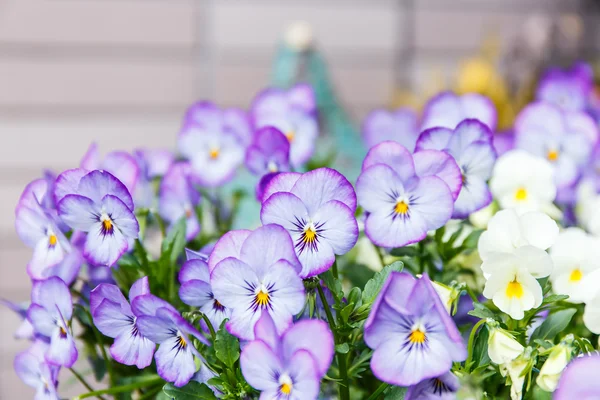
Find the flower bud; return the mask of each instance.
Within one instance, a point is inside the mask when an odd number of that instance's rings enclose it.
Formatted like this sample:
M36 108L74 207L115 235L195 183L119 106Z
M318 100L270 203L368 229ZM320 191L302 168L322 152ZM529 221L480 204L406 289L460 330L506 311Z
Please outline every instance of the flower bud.
M548 392L552 392L556 389L560 375L570 360L572 348L568 344L561 342L552 349L549 356L542 367L536 381L540 388Z
M488 354L492 362L499 364L504 364L513 360L523 352L524 348L509 332L496 326L491 325L488 323L489 334L488 345Z

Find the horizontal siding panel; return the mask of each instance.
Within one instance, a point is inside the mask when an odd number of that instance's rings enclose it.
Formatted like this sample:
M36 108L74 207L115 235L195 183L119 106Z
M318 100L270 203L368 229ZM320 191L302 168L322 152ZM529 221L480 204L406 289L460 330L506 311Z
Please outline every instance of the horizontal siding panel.
M0 291L2 297L18 301L28 301L29 295L31 288L31 284L26 271L27 264L31 258L32 251L23 244L19 244L13 248L8 249L2 248L0 255Z
M397 33L399 20L397 4L388 2L354 2L342 5L335 2L324 2L300 4L282 4L278 2L260 0L249 2L237 2L215 1L213 6L211 22L213 31L212 42L216 47L274 47L289 24L300 19L311 24L318 42L324 48L345 48L355 50L366 49L393 49L401 39Z
M196 34L195 19L197 15L197 3L193 0L163 1L115 1L93 0L78 1L68 0L3 0L0 15L0 42L25 43L84 44L88 45L101 44L110 44L122 46L190 46L194 44Z

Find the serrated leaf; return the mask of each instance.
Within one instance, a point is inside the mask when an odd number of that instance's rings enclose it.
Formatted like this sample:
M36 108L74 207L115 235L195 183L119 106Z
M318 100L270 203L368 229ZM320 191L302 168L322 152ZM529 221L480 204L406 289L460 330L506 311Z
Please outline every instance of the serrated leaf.
M490 310L482 304L480 303L475 302L474 304L473 302L474 310L468 311L468 315L483 319L491 318L495 318L495 314Z
M361 300L362 294L360 288L354 286L348 295L348 296L347 300L348 304L354 304L354 308L356 308L360 306L362 302L362 298Z
M166 384L163 388L163 392L172 399L177 400L212 400L216 399L215 395L209 387L204 384L195 381L191 381L188 384L180 388L176 387L170 383Z
M226 330L224 322L218 331L217 331L214 345L216 357L231 369L235 363L239 358L240 354L239 347L239 341Z
M348 343L343 343L335 346L335 351L338 353L343 354L347 354L349 351L349 347Z
M401 261L397 261L385 267L379 272L374 275L366 284L362 294L362 298L363 304L369 304L373 302L379 293L387 279L389 275L393 272L399 272L403 270L403 264Z
M343 296L343 292L341 283L334 277L332 271L328 270L320 275L321 278L334 297L334 299L341 299Z
M405 387L394 386L386 392L384 399L387 400L401 400L405 399L407 388Z
M555 336L565 329L569 324L573 316L577 310L573 308L569 308L555 312L549 315L539 327L532 334L530 341L534 341L537 339L545 340L543 339L553 340Z
M569 297L568 295L554 294L553 294L544 298L542 305L543 304L548 304L554 302L556 302L568 299Z

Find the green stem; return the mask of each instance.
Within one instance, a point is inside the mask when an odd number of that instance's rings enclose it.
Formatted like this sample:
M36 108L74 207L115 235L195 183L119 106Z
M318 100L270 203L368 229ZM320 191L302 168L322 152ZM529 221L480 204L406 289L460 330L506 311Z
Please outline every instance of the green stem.
M107 371L109 378L109 382L110 386L113 386L115 382L115 379L111 361L108 357L102 338L101 334L94 324L93 322L93 318L89 310L84 309L92 323L92 329L94 333L96 340L101 351L103 357L105 361Z
M162 378L157 376L150 379L145 380L137 382L127 385L112 387L107 389L99 390L80 395L74 398L74 400L78 400L82 399L101 395L106 394L114 394L126 392L145 387L154 385L162 381Z
M469 372L470 370L470 365L472 361L473 353L473 344L476 332L482 324L486 322L486 319L482 319L476 323L472 329L472 330L469 337L468 344L468 356L465 363L465 367Z
M94 390L87 382L84 377L77 372L77 371L72 368L69 368L69 369L78 380L91 392L95 391ZM97 397L102 400L106 400L103 397L98 395Z
M371 394L368 398L367 400L376 400L390 385L387 383L382 383L376 390L376 391Z
M343 354L337 353L338 364L339 368L340 377L343 383L339 385L340 399L345 400L349 400L349 385L348 372L346 366L346 360ZM323 290L320 284L316 286L326 313L329 324L335 340L336 344L341 344L340 339L337 333L335 320L332 314Z
M216 339L216 333L212 324L206 314L202 313L202 318L205 322L207 325L211 336L213 340L213 344Z
M138 400L143 400L153 398L160 392L162 391L163 387L162 383L157 387L149 390L138 398Z
M339 278L337 263L337 260L333 262L332 268L332 272L335 279L338 280Z
M166 228L165 223L161 216L158 214L159 213L155 211L152 213L158 224L163 238L166 236Z
M382 268L385 267L385 263L383 253L383 249L377 246L375 246L377 255L378 255L379 259L381 263Z

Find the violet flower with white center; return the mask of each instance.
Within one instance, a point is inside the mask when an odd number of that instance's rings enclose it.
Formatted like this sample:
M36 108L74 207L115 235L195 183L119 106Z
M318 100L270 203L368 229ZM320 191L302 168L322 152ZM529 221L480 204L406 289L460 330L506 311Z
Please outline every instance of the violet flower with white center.
M49 364L45 361L44 356L48 348L48 344L40 340L36 340L29 349L20 353L15 357L13 365L15 372L24 383L36 390L34 400L59 400L60 398L57 391L59 367L54 365Z
M466 360L467 352L459 331L445 308L426 274L417 279L407 273L392 272L377 297L365 325L365 343L375 351L371 360L371 368L378 379L391 384L402 386L414 385L424 380L439 377L451 370L452 363Z
M34 282L31 295L32 302L27 313L27 317L37 333L50 339L50 345L44 357L49 364L71 367L77 359L78 353L71 331L70 322L73 310L72 298L68 287L59 277L52 277L43 281Z
M466 119L476 119L480 121L488 127L492 132L496 129L497 121L497 112L494 105L488 97L479 94L471 93L460 96L450 92L442 92L428 101L424 108L422 120L421 131L435 127L439 127L455 129L459 123Z
M27 311L29 307L29 303L19 304L0 298L0 304L3 304L17 314L22 321L17 329L14 334L15 339L22 339L33 340L35 337L35 332L33 327L27 319Z
M302 174L295 172L285 172L287 173L268 174L263 177L265 181L259 197L258 198L259 193L257 193L257 199L263 203L273 194L279 192L289 192ZM260 186L263 182L261 181Z
M318 121L316 115L316 102L313 88L306 84L299 84L287 90L273 88L267 89L257 95L251 106L251 114L255 129L270 126L275 127L285 135L290 144L290 161L293 166L298 168L308 161L313 154L316 140L319 133Z
M334 345L333 336L326 323L316 320L304 320L296 323L280 336L269 314L263 314L257 323L254 330L256 339L247 344L242 351L240 358L240 365L244 376L250 385L261 392L261 399L286 399L303 400L316 399L319 393L320 380L326 373L331 363L334 353Z
M395 110L377 109L370 112L363 123L362 130L363 139L367 147L370 148L384 141L394 141L399 143L410 151L414 150L417 139L419 135L419 130L417 116L415 112L408 108L399 108Z
M345 254L353 248L358 238L358 225L354 215L356 208L356 195L352 186L343 175L333 169L321 168L300 175L290 191L274 193L262 204L261 215L262 224L278 224L286 229L294 242L296 254L302 265L301 277L305 278L317 275L329 269L335 261L335 256Z
M217 187L229 182L233 177L238 167L243 163L245 151L245 139L238 130L228 125L225 116L225 111L208 102L202 102L193 106L193 118L189 116L192 110L188 111L188 116L178 138L178 146L180 153L190 161L192 176L199 184L209 187Z
M203 343L209 345L207 339L182 317L172 306L160 299L150 294L138 296L132 301L132 310L137 318L136 325L142 335L155 343L159 343L159 347L155 354L158 375L178 387L186 385L196 372L195 357L203 361L202 357L192 343L190 336L195 337Z
M200 200L200 195L194 188L190 180L190 165L186 162L179 162L172 165L167 172L161 182L159 193L159 212L162 218L173 225L184 217L186 221L186 240L191 240L199 234L200 230L200 226L195 208L198 204Z
M80 168L90 171L95 170L103 170L109 172L122 182L126 186L130 193L134 193L136 188L140 173L140 170L135 158L129 153L122 151L114 151L109 153L102 159L96 143L92 143L80 163Z
M549 68L544 74L541 79L536 92L536 99L548 103L550 103L564 110L573 111L585 111L588 105L588 101L593 88L593 72L591 66L582 62L573 65L570 69L564 70L557 68Z
M455 129L441 128L432 128L421 133L416 146L418 152L425 149L442 150L448 152L456 161L462 173L462 187L454 206L453 218L465 218L470 214L487 206L492 200L492 196L486 182L490 178L496 158L496 153L492 143L492 133L485 124L477 120L468 119L459 123Z
M132 198L125 185L108 172L98 170L87 173L79 169L64 171L57 180L55 195L60 216L71 228L88 233L84 244L83 255L87 260L95 265L112 266L129 247L129 240L138 238L139 226L133 211L134 206Z
M231 314L231 310L222 305L214 296L210 282L210 274L208 264L204 261L200 259L193 259L185 262L182 267L178 275L180 284L179 295L183 302L191 306L198 307L200 311L206 315L215 329L218 329L225 318L229 318Z
M551 104L538 102L531 104L521 111L515 122L515 147L526 150L532 154L546 159L552 163L555 172L554 177L556 185L559 189L558 194L560 199L561 191L576 181L580 175L581 168L589 162L594 147L598 141L598 127L592 118L584 112L572 111L563 111Z
M210 128L221 128L226 131L234 133L244 148L250 145L253 138L253 131L250 119L247 113L243 110L235 107L223 109L215 113L216 106L209 102L201 101L190 106L187 110L184 119L189 122L205 125Z
M136 319L127 300L116 285L108 284L99 284L90 294L90 308L95 326L105 335L115 339L110 348L110 354L119 363L127 365L136 365L140 370L151 364L155 348L155 344L141 334L138 328ZM137 297L150 293L148 278L144 277L135 282L132 286L129 293L129 301L131 302Z
M302 267L296 256L293 242L287 231L281 226L269 224L252 231L230 231L219 240L210 256L208 264L211 271L211 282L214 295L223 306L232 310L230 319L226 326L230 333L244 340L254 340L254 326L262 314L267 313L271 315L280 334L292 323L292 318L302 310L305 300L304 286L302 280L298 275Z
M456 393L460 387L458 378L451 372L446 372L446 373L438 377L426 379L409 388L404 399L407 400L456 400Z
M289 171L289 165L290 143L283 133L276 128L269 126L259 129L255 134L254 141L247 149L245 162L247 167L253 174L262 176L268 173L284 172Z
M409 151L397 143L393 145L389 142L385 142L371 149L365 160L364 167L357 181L356 188L359 202L368 214L365 221L365 233L374 244L383 247L399 247L420 241L426 237L428 231L442 227L450 218L453 211L453 196L451 190L442 178L434 175L417 177L413 157ZM389 154L386 158L390 164L383 163L383 157L373 157L381 150L389 149ZM447 155L437 151L439 160L445 160ZM380 160L376 163L370 164L374 160Z
M556 390L553 394L553 400L570 400L574 399L589 400L600 398L600 381L598 378L597 373L600 366L600 355L595 354L593 355L586 355L575 358L572 362L568 364L566 368L562 373Z

